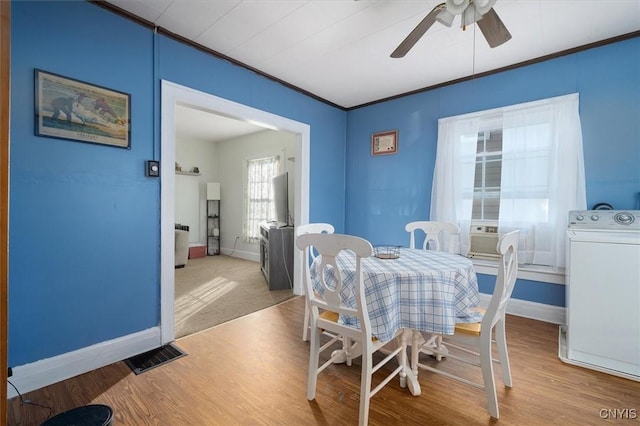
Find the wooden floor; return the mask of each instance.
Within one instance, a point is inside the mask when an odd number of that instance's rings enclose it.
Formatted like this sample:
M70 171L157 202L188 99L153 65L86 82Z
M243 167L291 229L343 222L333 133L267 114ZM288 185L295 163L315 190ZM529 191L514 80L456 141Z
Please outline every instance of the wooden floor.
M301 341L301 325L305 301L298 297L281 304L181 339L175 343L189 355L137 376L123 363L119 362L22 396L35 403L51 407L54 415L72 408L93 403L110 405L114 411L114 425L348 425L357 425L359 389L359 362L355 361L352 367L332 364L319 378L316 400L309 402L306 398L306 379L309 343ZM506 390L497 375L500 421L491 420L485 408L485 395L478 389L426 372L419 374L422 396L414 397L394 379L371 399L370 425L570 425L638 424L640 416L640 383L561 363L557 356L558 326L510 315L506 322L514 387ZM47 418L48 409L23 403L16 397L8 402L8 425L38 425ZM609 420L601 418L609 413Z

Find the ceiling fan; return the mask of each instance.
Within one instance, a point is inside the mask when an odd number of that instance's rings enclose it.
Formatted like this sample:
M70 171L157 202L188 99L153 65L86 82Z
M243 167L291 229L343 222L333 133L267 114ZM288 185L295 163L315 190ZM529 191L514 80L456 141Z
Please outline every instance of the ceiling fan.
M448 0L435 6L429 13L400 44L390 55L393 58L403 58L416 43L428 30L437 20L450 28L456 15L461 15L461 27L464 31L469 24L477 23L486 40L491 48L497 47L511 39L511 35L506 27L493 8L496 0Z

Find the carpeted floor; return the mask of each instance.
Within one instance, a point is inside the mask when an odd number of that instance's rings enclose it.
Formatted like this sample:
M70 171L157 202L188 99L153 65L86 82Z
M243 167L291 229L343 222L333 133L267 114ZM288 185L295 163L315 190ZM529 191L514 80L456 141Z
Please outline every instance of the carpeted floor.
M223 255L188 259L187 265L183 268L175 269L175 337L179 338L217 325L279 303L292 297L292 290L283 290L269 291L268 286L260 270L259 263Z

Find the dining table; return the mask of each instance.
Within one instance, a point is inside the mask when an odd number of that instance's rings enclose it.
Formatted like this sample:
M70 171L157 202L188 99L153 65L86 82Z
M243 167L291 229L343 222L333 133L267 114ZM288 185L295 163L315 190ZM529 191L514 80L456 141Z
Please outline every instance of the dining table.
M479 322L482 314L473 309L479 305L479 294L476 274L471 260L464 256L432 250L414 249L400 247L394 256L372 256L362 259L361 265L367 308L373 336L383 342L391 342L400 332L407 341L416 342L416 333L427 335L454 335L455 324L462 322ZM356 307L355 284L356 261L354 252L346 250L337 255L336 261L343 274L342 296L346 306ZM310 268L313 289L321 295L325 289L319 277L318 260ZM338 321L359 328L359 320L355 317L341 315ZM408 377L412 394L419 395L420 391L416 375ZM324 269L325 281L328 285L335 281L334 269Z

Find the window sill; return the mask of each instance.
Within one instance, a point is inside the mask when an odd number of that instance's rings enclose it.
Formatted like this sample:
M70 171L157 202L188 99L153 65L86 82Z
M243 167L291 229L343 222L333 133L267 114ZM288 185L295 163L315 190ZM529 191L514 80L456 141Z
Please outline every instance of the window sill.
M530 265L519 265L517 278L541 282L564 285L565 283L565 271L563 268L557 269L542 266ZM477 273L496 276L498 271L498 266L497 261L478 259L471 259Z

